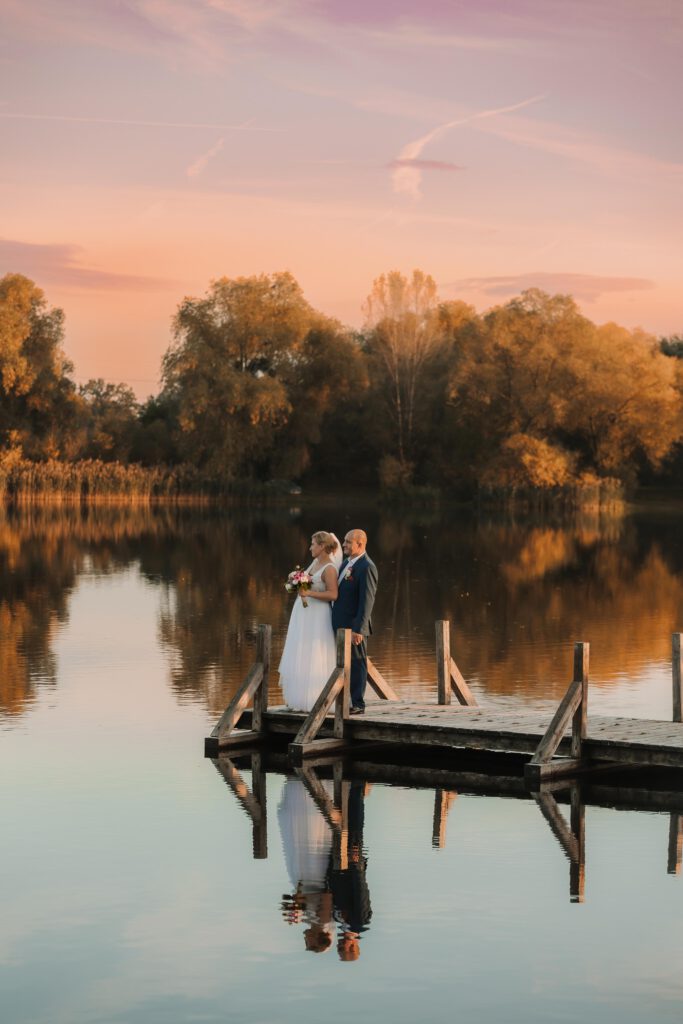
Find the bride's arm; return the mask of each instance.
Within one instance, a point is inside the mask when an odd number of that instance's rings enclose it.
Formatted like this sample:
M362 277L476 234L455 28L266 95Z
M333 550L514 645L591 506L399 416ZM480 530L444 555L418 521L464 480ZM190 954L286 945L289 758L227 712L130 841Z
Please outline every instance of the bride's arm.
M338 578L337 571L331 563L323 572L322 576L326 589L323 591L306 590L305 594L306 600L312 598L323 601L332 602L337 599L338 593Z

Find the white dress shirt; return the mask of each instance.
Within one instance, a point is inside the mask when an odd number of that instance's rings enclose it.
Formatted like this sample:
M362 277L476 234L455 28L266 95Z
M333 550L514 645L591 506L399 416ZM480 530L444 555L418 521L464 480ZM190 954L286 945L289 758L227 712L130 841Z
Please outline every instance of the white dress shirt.
M340 569L338 577L338 582L341 582L345 575L362 555L358 555L351 559Z

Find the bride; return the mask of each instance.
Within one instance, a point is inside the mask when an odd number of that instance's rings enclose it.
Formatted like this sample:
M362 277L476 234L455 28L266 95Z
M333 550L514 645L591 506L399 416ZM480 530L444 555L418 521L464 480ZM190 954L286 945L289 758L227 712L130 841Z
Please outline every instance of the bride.
M338 596L338 570L342 560L341 549L338 539L333 533L318 531L312 535L310 549L313 560L307 571L312 575L311 588L305 592L307 606L303 605L300 594L295 598L279 668L281 688L287 705L293 710L310 711L336 664L336 646L331 617L331 604Z

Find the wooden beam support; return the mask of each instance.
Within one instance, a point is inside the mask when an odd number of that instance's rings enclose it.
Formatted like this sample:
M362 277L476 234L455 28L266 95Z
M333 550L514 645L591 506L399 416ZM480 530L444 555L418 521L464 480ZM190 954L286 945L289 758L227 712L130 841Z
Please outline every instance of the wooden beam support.
M332 831L340 829L342 820L341 811L336 807L334 802L328 794L315 770L307 765L295 768L296 774L301 780Z
M238 747L253 746L259 745L263 739L263 734L245 729L236 729L222 738L217 740L219 753Z
M542 764L550 761L564 736L568 726L581 702L582 686L580 681L573 680L566 692L536 750L533 761Z
M261 804L250 790L239 771L229 757L222 754L216 761L216 767L230 789L251 820L255 824L260 821L263 815Z
M382 699L393 701L398 701L399 697L379 671L374 663L368 658L367 662L368 672L368 683L376 694Z
M543 815L570 862L579 862L579 844L562 814L554 797L550 792L544 792L534 793L534 798Z
M293 740L288 746L288 756L292 765L301 765L305 759L330 756L346 752L349 748L349 742L335 738L317 739L309 742L301 743Z
M574 777L579 774L588 772L593 770L593 764L582 758L578 759L567 757L558 757L546 762L537 762L534 758L524 766L524 776L527 786L532 790L538 788L541 784L551 780Z
M242 713L249 703L261 682L263 677L263 664L255 663L250 670L244 682L230 703L212 731L211 736L217 736L220 742L234 728Z
M586 737L587 725L587 717L586 713L587 701L589 643L579 642L574 646L574 677L567 690L536 750L525 776L531 781L547 777L552 773L545 771L538 772L534 766L538 765L547 766L557 751L571 720L572 724L572 741L571 745L572 761L581 763L583 741Z
M344 681L342 669L336 666L323 688L312 709L295 736L294 743L299 744L305 744L315 738L339 692L343 689Z
M479 705L476 700L452 656L451 655L449 664L450 676L450 685L460 704L466 706L475 707Z

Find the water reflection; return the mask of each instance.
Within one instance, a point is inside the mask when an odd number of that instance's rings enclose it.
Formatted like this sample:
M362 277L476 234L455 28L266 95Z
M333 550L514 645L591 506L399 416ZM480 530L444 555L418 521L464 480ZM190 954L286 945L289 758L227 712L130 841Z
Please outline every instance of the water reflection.
M278 811L278 820L282 845L291 887L291 891L283 896L282 903L283 918L290 925L305 924L304 940L306 950L318 953L325 952L331 948L334 937L332 894L327 883L327 876L332 849L332 829L307 792L302 781L297 778L289 778L285 783ZM320 784L324 791L325 783Z
M577 638L592 642L594 688L635 687L646 705L651 677L668 665L670 634L683 626L683 539L676 514L665 518L588 519L530 524L504 520L483 521L449 512L401 516L373 507L353 512L303 507L299 517L284 509L201 510L138 507L123 509L46 507L0 513L0 714L19 716L36 697L37 687L56 686L55 636L68 620L70 597L82 575L106 576L135 569L143 586L155 588L159 596L157 635L149 643L160 646L167 660L170 686L180 702L199 702L217 716L224 709L252 661L258 622L273 624L274 660L278 658L291 603L281 588L285 572L305 557L310 533L323 525L340 534L358 522L367 527L380 575L371 658L403 698L432 697L434 689L434 620L447 617L453 624L453 651L461 669L481 700L558 701L567 685L566 649ZM280 699L274 674L273 699Z
M303 926L304 949L317 953L331 949L337 925L337 952L342 961L356 961L360 956L362 934L369 929L372 913L367 875L368 854L364 844L365 800L372 788L371 779L382 784L434 790L433 848L446 848L446 821L459 793L534 801L569 865L568 893L571 904L585 902L586 870L586 806L594 806L669 815L667 873L680 876L683 859L683 791L679 772L603 772L582 782L575 780L545 784L531 792L519 773L505 774L430 766L416 766L326 759L327 767L299 767L285 779L277 815L281 842L291 890L283 896L280 909L287 924ZM223 777L233 779L229 786L254 822L267 831L265 803L255 799L244 782L236 763L251 764L255 791L265 794L266 778L261 755L255 753L232 760L225 754L212 761ZM285 755L275 753L266 756L269 771L289 771Z

